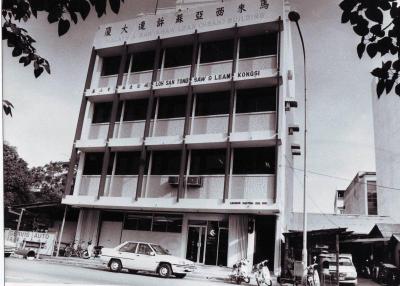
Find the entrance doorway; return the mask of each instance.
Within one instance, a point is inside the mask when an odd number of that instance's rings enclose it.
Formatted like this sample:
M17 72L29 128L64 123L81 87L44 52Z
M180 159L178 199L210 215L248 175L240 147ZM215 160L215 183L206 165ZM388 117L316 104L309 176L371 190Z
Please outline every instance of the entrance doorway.
M189 221L187 247L186 258L194 262L209 265L214 265L227 266L228 241L228 225L227 221L194 221Z
M256 264L262 261L267 259L269 260L268 265L269 269L273 270L274 255L275 243L275 234L276 216L255 216L255 252L253 258L253 263Z
M187 259L197 263L204 263L205 245L205 241L206 227L204 226L189 226L188 233L187 253L186 256Z

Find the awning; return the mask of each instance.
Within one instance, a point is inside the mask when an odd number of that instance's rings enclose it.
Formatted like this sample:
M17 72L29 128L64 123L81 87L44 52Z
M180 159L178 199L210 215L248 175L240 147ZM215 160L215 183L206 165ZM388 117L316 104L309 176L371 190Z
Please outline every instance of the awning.
M390 240L389 238L360 238L356 239L351 239L343 241L341 242L344 243L369 243L382 242L386 242Z

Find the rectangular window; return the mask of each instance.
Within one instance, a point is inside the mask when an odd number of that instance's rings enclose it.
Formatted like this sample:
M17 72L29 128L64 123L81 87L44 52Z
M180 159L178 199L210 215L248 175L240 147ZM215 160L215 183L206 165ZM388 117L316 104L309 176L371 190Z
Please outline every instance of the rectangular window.
M262 112L265 111L276 111L276 91L275 87L267 87L265 88L259 88L249 89L237 90L236 113Z
M183 46L167 48L165 51L165 55L164 66L165 68L169 68L181 66L191 65L192 58L193 46L191 45L186 45L188 46Z
M240 148L234 149L233 174L275 174L275 147L263 147L261 148Z
M129 100L125 101L125 105L123 121L130 121L145 120L147 111L148 99L137 99L135 100Z
M112 102L97 102L99 103L94 103L94 110L93 114L92 123L105 123L110 122L112 107Z
M86 153L85 155L85 159L83 171L83 175L101 175L103 160L104 153L102 152L95 152L91 153Z
M167 151L153 151L152 159L152 163L151 174L154 175L175 175L179 174L180 163L181 151L179 150L169 150Z
M368 181L367 184L367 188L368 206L368 215L376 215L378 214L377 209L377 193L376 182L374 181Z
M146 244L140 243L138 247L137 254L148 255L152 252L152 250L148 244Z
M276 55L277 51L277 33L270 33L268 34L264 34L255 36L245 37L240 38L240 43L239 58L244 58L257 57L271 55Z
M118 152L117 155L116 166L115 171L115 175L137 175L139 170L140 156L140 152Z
M133 53L132 65L131 70L133 72L139 72L152 70L154 69L154 65L155 51L153 50L151 51L146 51Z
M120 253L121 252L125 252L134 253L136 252L137 244L138 243L128 243L123 246L119 248Z
M224 91L222 92L207 93L201 94L197 94L196 105L195 116L203 116L223 114L229 114L229 103L230 91Z
M182 95L184 96L173 96L161 97L159 98L158 113L158 118L160 119L175 118L185 117L186 101L186 95Z
M119 71L119 67L122 57L120 56L114 56L110 57L107 57L103 58L103 62L102 67L101 76L104 76L117 75Z
M225 165L226 149L213 149L211 150L192 150L191 156L190 169L190 175L204 175L225 174Z
M182 230L182 226L183 216L178 214L168 214L146 213L129 213L125 215L124 225L124 229L148 231L163 232L180 233Z
M231 60L233 59L233 51L234 43L233 39L228 39L230 40L225 40L213 42L209 42L203 43L201 45L201 52L200 63L207 63L220 61Z

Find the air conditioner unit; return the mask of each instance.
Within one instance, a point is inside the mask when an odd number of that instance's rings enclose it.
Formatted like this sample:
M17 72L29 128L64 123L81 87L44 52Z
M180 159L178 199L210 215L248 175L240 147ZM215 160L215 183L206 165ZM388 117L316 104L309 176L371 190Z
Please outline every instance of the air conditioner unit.
M168 183L171 185L175 185L175 186L179 185L179 176L169 176L168 179Z
M291 108L297 108L298 106L298 102L294 99L286 99L285 102L285 111L290 111Z
M192 176L187 178L187 184L188 186L197 187L202 187L203 185L203 178L199 176Z

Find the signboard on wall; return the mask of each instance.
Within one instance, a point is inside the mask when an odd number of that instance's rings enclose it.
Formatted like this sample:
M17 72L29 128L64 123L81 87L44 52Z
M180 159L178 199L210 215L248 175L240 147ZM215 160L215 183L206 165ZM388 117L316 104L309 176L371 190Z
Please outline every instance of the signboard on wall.
M167 38L190 34L196 31L201 32L225 29L234 27L237 22L238 27L249 25L277 21L283 14L283 0L233 0L231 1L210 5L206 5L196 8L157 15L149 15L115 23L100 26L95 38L94 47L97 49L121 45L125 42L128 44L154 40L158 38Z
M41 255L52 255L56 239L56 233L44 233L25 231L17 231L17 239L16 243L18 249L33 249ZM16 231L12 230L5 230L5 240L10 241L15 241L15 235Z

